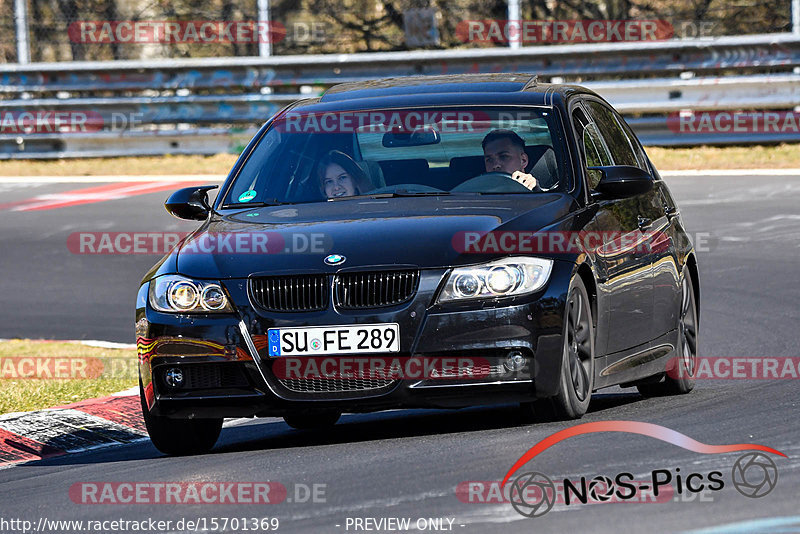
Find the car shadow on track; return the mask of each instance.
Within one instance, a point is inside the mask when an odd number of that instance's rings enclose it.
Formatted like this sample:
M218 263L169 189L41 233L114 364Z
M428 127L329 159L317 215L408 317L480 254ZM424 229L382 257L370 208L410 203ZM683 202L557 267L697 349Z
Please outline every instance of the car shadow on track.
M548 423L531 422L522 416L517 405L499 405L452 410L398 410L365 414L348 414L334 427L323 430L293 430L281 420L271 419L262 420L256 419L223 428L220 439L210 454L265 450L289 449L435 435L477 432L525 426L541 427L543 433L559 430L575 423L569 421ZM24 465L58 466L120 462L159 458L164 456L146 439L130 444L109 447L32 462ZM596 394L585 419L603 418L604 412L640 401L642 397L636 393L615 393L611 394Z
M501 405L488 407L479 407L456 410L403 410L346 416L334 427L324 430L295 431L282 423L272 423L282 430L265 435L253 441L232 443L218 443L214 452L228 452L305 447L446 434L465 433L533 425L549 430L554 426L563 427L569 426L572 422L541 423L528 421L522 416L517 405ZM639 394L626 394L599 395L593 400L589 410L589 414L599 414L607 410L642 400Z

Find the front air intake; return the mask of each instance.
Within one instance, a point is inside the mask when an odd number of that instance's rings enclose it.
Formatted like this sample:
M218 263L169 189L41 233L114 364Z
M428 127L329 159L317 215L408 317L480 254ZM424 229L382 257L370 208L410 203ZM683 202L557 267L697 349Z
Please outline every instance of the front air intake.
M250 293L256 305L264 310L283 312L296 312L319 311L326 309L329 301L328 276L323 274L280 276L254 278L250 279Z
M420 276L419 270L404 270L400 271L366 272L345 273L337 275L334 282L336 305L343 309L360 309L391 306L401 304L410 300L416 294Z

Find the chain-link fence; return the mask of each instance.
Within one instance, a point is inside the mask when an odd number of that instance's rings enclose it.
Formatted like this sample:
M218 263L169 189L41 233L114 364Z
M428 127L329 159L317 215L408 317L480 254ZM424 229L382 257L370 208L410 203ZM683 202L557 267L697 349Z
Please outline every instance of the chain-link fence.
M7 62L31 62L245 56L351 52L509 45L510 40L517 39L524 45L580 42L625 40L631 37L613 24L647 20L654 24L650 38L663 39L783 32L792 31L792 0L753 0L746 2L707 0L673 0L655 3L644 0L572 3L538 0L520 3L520 26L508 21L506 0L400 0L392 3L375 0L210 0L201 3L189 0L0 0L0 60ZM29 57L18 58L19 31L27 36ZM647 38L647 26L633 38Z

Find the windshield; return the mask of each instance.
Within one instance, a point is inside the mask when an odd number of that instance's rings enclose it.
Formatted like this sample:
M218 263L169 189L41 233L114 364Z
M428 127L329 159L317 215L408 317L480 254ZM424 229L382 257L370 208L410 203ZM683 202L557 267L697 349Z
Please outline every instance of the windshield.
M246 205L321 202L344 200L366 196L400 196L466 194L535 194L567 190L564 142L554 109L542 107L508 108L458 108L397 109L325 112L292 111L275 121L259 141L224 197L222 207L242 207Z

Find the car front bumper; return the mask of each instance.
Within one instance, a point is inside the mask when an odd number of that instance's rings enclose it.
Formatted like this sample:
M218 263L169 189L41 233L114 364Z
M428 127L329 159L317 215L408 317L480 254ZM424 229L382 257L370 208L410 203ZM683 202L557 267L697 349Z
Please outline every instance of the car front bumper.
M236 310L235 314L183 315L158 312L150 306L147 297L149 282L142 283L137 300L136 329L140 376L148 406L153 414L181 418L274 416L318 410L361 412L400 408L452 408L476 405L527 401L556 394L562 361L563 311L574 264L556 260L548 283L542 290L527 296L443 305L434 302L448 269L422 269L418 289L410 301L397 306L359 310L340 310L331 305L325 311L300 313L268 312L255 306L249 293L247 279L222 280ZM280 379L274 371L277 358L268 356L265 339L269 328L392 323L399 324L400 351L391 357L433 359L458 358L489 363L489 371L472 376L406 377L374 383L367 389L334 388L319 377L307 383ZM180 369L186 380L182 387L169 387L164 376L169 369ZM510 352L520 352L526 361L520 369L512 370L505 363Z

